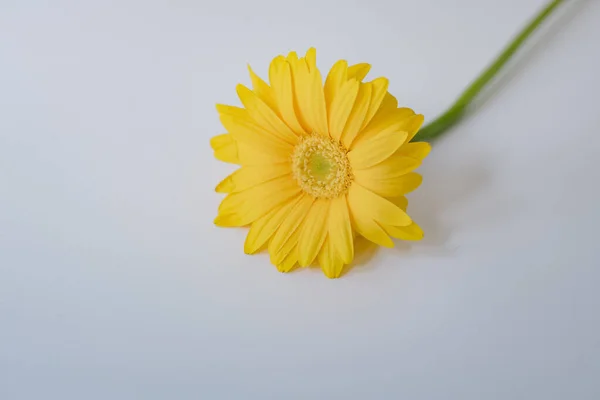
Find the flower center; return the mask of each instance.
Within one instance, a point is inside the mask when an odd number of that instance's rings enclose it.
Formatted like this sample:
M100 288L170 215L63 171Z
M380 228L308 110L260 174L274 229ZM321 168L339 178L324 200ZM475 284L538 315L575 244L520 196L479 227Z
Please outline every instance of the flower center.
M315 134L305 137L296 146L292 155L292 170L295 178L303 191L317 198L335 198L345 193L348 189L353 178L350 164L346 155L347 151L338 143L327 137Z

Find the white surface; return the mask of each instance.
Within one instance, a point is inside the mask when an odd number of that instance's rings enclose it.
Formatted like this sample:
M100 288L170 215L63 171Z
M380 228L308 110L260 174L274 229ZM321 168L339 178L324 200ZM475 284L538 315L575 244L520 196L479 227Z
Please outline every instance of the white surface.
M313 269L282 276L263 255L251 257L242 254L244 231L217 229L212 223L220 197L212 188L232 168L213 159L208 138L222 132L214 107L215 102L236 103L234 85L247 82L247 61L264 77L270 59L277 54L317 46L319 67L326 69L338 58L373 63L372 76L387 75L400 102L433 119L545 2L541 0L483 1L479 0L357 1L338 6L332 1L284 2L272 0L222 2L181 0L168 2L6 1L0 2L0 399L48 399L596 399L600 398L600 257L598 253L600 117L598 112L600 1L573 1L539 33L500 83L501 90L435 146L421 171L425 178L422 188L410 196L409 210L426 231L426 240L415 246L377 252L367 264L332 282Z

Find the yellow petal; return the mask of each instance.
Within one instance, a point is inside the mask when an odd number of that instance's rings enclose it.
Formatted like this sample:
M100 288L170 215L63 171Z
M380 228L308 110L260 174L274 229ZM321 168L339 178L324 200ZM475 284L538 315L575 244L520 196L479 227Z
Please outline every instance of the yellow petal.
M348 158L354 170L364 169L372 166L385 160L389 157L403 144L407 134L403 132L390 128L381 132L379 135L361 142L361 144L356 146L348 154Z
M387 93L389 83L388 79L383 77L375 79L371 83L372 87L372 91L369 106L366 114L362 124L362 129L368 124L379 109L384 98Z
M294 251L296 251L296 262L298 257L299 252L297 250L299 239L302 229L305 220L303 219L297 229L295 229L276 252L271 254L270 261L275 265L281 264L288 255Z
M215 136L210 139L210 144L214 151L225 146L229 145L234 142L234 141L233 137L229 134L221 134L216 136Z
M230 141L224 144L220 142L218 148L214 148L214 154L215 158L221 161L236 164L240 164L240 160L238 151L238 147L235 141Z
M305 134L304 129L297 118L294 103L293 83L290 65L283 56L279 56L272 61L269 71L269 77L279 109L284 121L292 130L295 134L300 135Z
M323 245L318 255L319 264L324 274L329 278L338 278L341 274L343 270L344 263L339 255L335 252L334 248L331 243L331 236L328 236Z
M308 94L308 88L310 84L310 78L305 58L298 59L296 52L292 52L288 55L287 60L291 69L294 91L294 105L297 117L305 132L312 133L313 128L309 120L310 108L311 106Z
M406 141L407 143L410 142L419 130L422 125L424 121L424 116L419 114L410 119L410 120L405 129L408 133L408 135Z
M276 265L277 269L281 272L287 273L294 269L295 266L297 265L298 255L297 247L294 247L285 257L280 263Z
M274 208L282 203L299 195L300 190L291 175L287 175L254 186L244 191L232 193L226 196L219 206L219 215L214 223L221 226L244 226L256 220L266 214Z
M261 146L261 143L253 143L237 142L237 148L239 160L239 164L244 165L266 165L289 162L292 149L282 150L278 148L275 150L265 146Z
M385 95L380 108L379 112L388 110L392 110L398 108L398 103L397 99L390 93L388 91Z
M294 89L296 96L296 109L301 123L307 132L311 133L315 132L324 136L328 136L327 115L325 99L321 74L316 66L316 50L312 48L307 51L306 58L297 59L296 53L290 53L287 59L290 64L294 81Z
M361 182L373 180L389 179L404 175L414 170L420 166L421 161L413 158L400 156L396 153L382 162L368 168L354 170L355 179L360 183Z
M354 256L353 236L351 223L346 196L341 196L331 200L328 225L329 225L329 240L333 249L340 256L344 263L348 264L353 260Z
M291 63L296 62L299 60L297 53L295 51L291 51L286 58L287 61Z
M342 136L342 142L346 148L349 148L357 135L360 131L369 106L371 96L372 86L370 83L364 83L360 85L357 97L351 112L346 123Z
M291 174L291 163L288 163L261 165L243 166L223 180L217 187L217 192L227 192L242 191L256 185L281 176Z
M379 224L372 220L366 219L362 217L355 219L356 223L356 228L357 232L370 241L380 246L390 248L394 248L394 243L387 233L383 230Z
M406 212L408 204L408 201L406 197L402 196L398 197L392 197L387 199L390 201Z
M348 70L348 79L352 78L358 80L359 82L363 80L371 69L371 65L366 63L360 63L349 67Z
M221 161L234 164L239 164L239 159L236 148L235 143L231 145L227 146L215 151L214 154L215 158Z
M230 193L234 191L235 185L232 178L233 174L228 176L224 179L216 186L215 191L218 193Z
M221 227L241 227L247 225L247 223L244 223L240 222L240 216L231 214L225 214L221 215L218 215L213 222L216 226Z
M314 261L325 239L327 232L327 225L323 222L327 220L330 201L327 199L317 199L313 204L303 224L298 243L298 251L299 257L298 262L300 266L308 266Z
M310 80L309 93L308 95L310 103L309 113L309 121L314 131L323 136L329 136L329 132L327 120L327 113L322 78L319 70L315 68L314 70L310 71Z
M316 50L313 46L307 50L305 57L310 72L317 69L316 64Z
M300 195L298 198L284 203L281 207L275 208L265 215L254 222L251 227L245 241L244 250L246 254L253 254L259 250L272 236L283 221L300 199Z
M220 121L236 141L252 144L256 144L274 151L281 150L290 150L294 147L289 143L285 141L278 135L273 134L259 126L255 122L250 116L247 110L232 106L216 105L220 115Z
M352 220L352 223L355 231L370 241L384 247L394 247L394 243L385 231L381 227L378 223L373 220L367 209L362 208L358 203L349 202L349 208Z
M417 160L422 160L430 153L431 149L431 145L426 142L413 142L403 145L396 153L396 155L413 158Z
M236 88L238 95L248 112L250 116L259 126L265 130L267 130L284 141L292 145L296 144L298 140L297 136L292 131L277 115L273 110L269 107L253 92L239 83Z
M341 89L343 85L347 80L347 62L344 60L338 60L333 66L330 70L326 78L324 87L324 91L326 103L328 111L337 95L337 92Z
M279 227L269 243L269 253L271 257L271 262L276 265L279 264L288 253L282 253L281 251L282 247L286 244L295 232L297 232L299 227L304 220L314 200L311 196L303 195L302 197L285 218ZM294 242L294 245L297 241L297 236ZM290 250L294 247L290 246Z
M221 115L226 115L237 118L244 119L250 122L254 123L246 109L240 107L222 104L216 104L216 108L220 116Z
M387 179L359 179L356 182L373 192L381 196L390 197L397 197L415 190L422 182L422 177L417 173L412 172L405 175Z
M350 188L348 194L348 203L351 210L362 210L361 212L369 216L375 221L386 224L396 226L404 226L409 225L412 221L410 217L404 211L388 200L376 194L360 185L355 182Z
M359 88L359 82L353 79L345 82L339 91L337 91L332 103L328 110L329 129L331 137L338 142L342 135L343 131L356 99Z
M278 109L274 93L272 88L263 80L257 75L254 72L248 64L248 68L252 84L253 90L261 100L277 113Z
M398 109L385 109L381 110L375 115L371 121L360 133L350 148L358 147L363 142L379 135L383 131L389 129L408 132L408 126L411 120L414 115L414 111L408 108L402 108Z
M391 236L402 240L413 241L417 241L421 240L424 236L422 229L414 222L407 226L399 227L395 226L383 225L384 230Z
M292 63L298 61L298 53L297 53L294 51L290 51L286 58L285 58L287 62Z

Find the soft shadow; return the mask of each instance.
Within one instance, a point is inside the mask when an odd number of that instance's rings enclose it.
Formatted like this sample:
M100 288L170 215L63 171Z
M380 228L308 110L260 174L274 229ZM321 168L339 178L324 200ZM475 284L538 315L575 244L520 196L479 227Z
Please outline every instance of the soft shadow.
M424 232L424 238L419 242L405 242L397 249L404 253L414 246L425 247L433 247L441 249L445 246L452 232L451 228L444 223L442 218L444 213L458 204L468 202L483 187L490 181L491 174L483 159L473 159L458 165L451 159L444 159L445 166L438 162L433 163L420 171L425 178L422 184L416 192L407 195L409 202L407 212L421 227Z
M355 273L362 273L370 271L378 265L372 261L379 251L402 255L416 251L426 251L428 255L447 257L455 253L456 248L449 248L446 244L452 233L451 228L443 222L442 216L452 208L462 203L469 202L490 180L490 174L485 159L481 158L459 164L449 159L444 159L444 166L439 162L429 166L430 172L424 169L420 171L426 178L419 189L407 195L409 202L407 212L422 228L425 233L423 240L416 242L394 240L395 248L382 248L359 236L355 241L355 260L350 264L345 266L342 275L343 276L350 272Z

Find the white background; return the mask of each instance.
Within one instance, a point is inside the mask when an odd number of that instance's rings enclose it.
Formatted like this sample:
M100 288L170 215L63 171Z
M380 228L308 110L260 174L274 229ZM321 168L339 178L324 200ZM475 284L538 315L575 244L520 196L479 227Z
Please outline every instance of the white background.
M213 160L208 138L223 132L213 105L218 102L237 104L234 87L239 82L248 84L246 62L263 76L275 55L316 46L319 66L326 71L337 58L373 64L371 76L390 77L390 90L404 104L432 119L440 113L546 1L540 0L462 0L278 1L274 0L70 1L0 0L0 399L114 399L600 399L600 297L599 212L600 153L599 73L600 0L569 1L533 39L469 117L437 143L422 169L424 185L410 196L409 211L426 231L425 241L369 253L341 280L327 280L318 269L279 274L264 255L243 255L244 230L217 229L212 223L220 197L212 189L233 167Z

